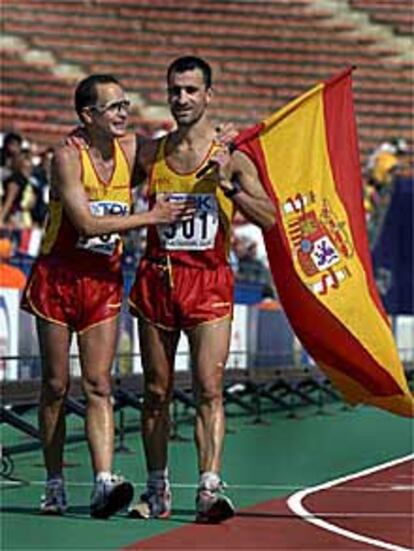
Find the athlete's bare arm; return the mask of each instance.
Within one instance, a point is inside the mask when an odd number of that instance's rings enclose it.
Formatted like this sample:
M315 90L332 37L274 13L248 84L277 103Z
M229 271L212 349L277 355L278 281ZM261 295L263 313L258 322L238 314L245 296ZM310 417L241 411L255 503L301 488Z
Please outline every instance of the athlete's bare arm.
M217 160L219 164L220 186L224 191L229 191L234 188L233 179L240 187L240 191L233 195L232 199L237 209L251 222L258 225L263 229L268 229L274 224L276 211L274 206L265 192L261 183L255 166L251 160L243 153L235 150L231 156L231 158L226 148L218 154Z
M115 232L123 232L143 226L157 224L168 224L185 217L191 216L194 211L194 207L184 203L178 204L159 199L151 211L123 216L110 215L97 217L91 214L87 197L81 182L81 167L79 153L76 147L64 145L56 150L52 165L52 197L57 194L60 198L66 213L80 235L90 237Z

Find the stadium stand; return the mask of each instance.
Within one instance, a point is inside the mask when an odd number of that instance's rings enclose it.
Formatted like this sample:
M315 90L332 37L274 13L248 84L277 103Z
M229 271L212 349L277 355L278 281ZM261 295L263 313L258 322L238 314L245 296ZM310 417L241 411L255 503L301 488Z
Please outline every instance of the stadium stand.
M131 123L147 131L170 122L165 108L164 72L166 64L177 55L190 52L204 56L211 61L216 75L217 100L213 112L218 120L231 120L241 126L257 122L318 81L327 78L347 64L357 65L355 76L355 92L362 156L366 156L384 136L397 134L411 143L412 122L410 64L394 50L364 29L339 18L316 0L275 1L271 2L176 0L136 0L119 3L114 0L74 1L69 2L14 0L3 5L3 29L8 45L2 56L4 86L0 97L3 127L18 130L45 144L53 143L74 124L70 101L74 81L82 74L101 71L116 73L133 95L138 107ZM370 15L376 22L380 13L394 26L390 11L392 1L378 0L371 2L349 1L356 12L368 6L377 7ZM406 22L398 31L401 35L408 30L410 15L407 1L392 13Z
M349 4L356 9L366 11L371 19L375 22L392 26L395 33L408 36L412 35L414 24L414 12L411 0L402 0L397 3L392 0L369 0L369 2L362 0L351 0Z

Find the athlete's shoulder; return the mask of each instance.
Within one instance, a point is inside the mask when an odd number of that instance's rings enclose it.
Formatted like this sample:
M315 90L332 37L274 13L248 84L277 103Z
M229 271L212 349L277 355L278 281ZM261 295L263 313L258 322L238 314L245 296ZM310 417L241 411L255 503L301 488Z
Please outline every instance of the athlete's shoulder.
M59 165L62 164L80 162L80 158L79 149L75 145L67 144L60 144L54 148L53 153L53 159L55 163Z
M54 147L52 162L51 187L52 191L73 183L73 181L80 179L82 171L80 152L77 146L65 144Z
M137 136L135 133L129 132L128 133L118 139L118 141L122 147L126 148L130 148L131 147L135 149L136 145Z

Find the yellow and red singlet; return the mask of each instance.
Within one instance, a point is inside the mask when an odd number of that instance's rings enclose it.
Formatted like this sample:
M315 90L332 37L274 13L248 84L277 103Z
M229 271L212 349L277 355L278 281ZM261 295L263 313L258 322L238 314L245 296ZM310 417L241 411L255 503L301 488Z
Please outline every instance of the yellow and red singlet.
M223 264L227 264L230 247L230 230L233 211L233 205L231 200L225 197L219 185L217 174L209 172L198 180L196 174L205 167L215 150L213 143L206 157L195 170L184 174L176 172L168 164L165 152L166 136L160 142L154 164L149 178L149 199L151 208L159 195L168 195L171 200L181 200L191 197L196 201L196 213L193 219L168 225L151 226L148 230L148 235L146 256L153 258L159 258L167 254L174 263L203 268L213 268Z
M81 237L66 214L60 199L51 199L49 207L49 218L42 244L40 254L69 258L81 264L94 262L99 264L110 265L118 262L122 251L122 244L119 234L116 233L88 238ZM79 151L82 169L81 180L88 198L90 210L94 216L113 215L119 215L124 216L129 214L131 205L131 171L126 157L118 141L114 139L114 168L110 180L106 183L101 180L95 169L88 150L83 149Z

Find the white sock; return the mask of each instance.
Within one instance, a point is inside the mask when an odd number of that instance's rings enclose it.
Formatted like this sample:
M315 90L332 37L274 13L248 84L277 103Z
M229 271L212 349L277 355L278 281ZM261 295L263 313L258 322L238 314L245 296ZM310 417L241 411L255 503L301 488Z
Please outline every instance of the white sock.
M212 471L207 471L200 474L199 486L206 489L211 490L215 489L219 486L220 482L220 478L218 474Z
M105 471L101 471L97 473L95 477L95 482L98 483L102 483L107 482L111 480L112 476L111 472Z

